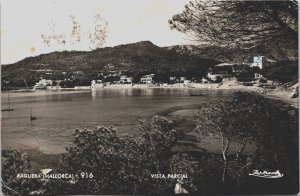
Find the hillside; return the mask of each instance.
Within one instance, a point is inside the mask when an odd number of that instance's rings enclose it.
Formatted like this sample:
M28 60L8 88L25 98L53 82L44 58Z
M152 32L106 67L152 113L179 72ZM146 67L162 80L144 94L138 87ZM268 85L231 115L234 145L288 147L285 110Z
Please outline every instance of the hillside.
M176 53L192 56L215 59L219 61L232 63L230 62L241 63L243 62L248 63L252 63L254 56L259 55L263 56L268 59L274 62L283 62L281 61L290 62L296 62L298 59L298 49L297 47L298 43L294 41L287 41L289 40L282 41L281 39L275 40L260 44L260 45L248 49L232 48L222 47L207 45L177 45L168 47L164 47L168 50L178 52Z
M91 51L73 51L53 52L48 54L44 54L34 57L28 57L16 63L7 65L2 65L2 81L5 80L5 82L15 86L25 86L24 79L30 83L30 81L35 80L40 77L42 70L53 70L57 72L68 71L97 72L103 70L106 65L114 65L115 69L120 70L128 70L133 72L140 71L169 70L174 70L172 71L180 70L193 69L201 67L206 67L214 65L218 63L217 61L205 58L183 54L181 54L173 50L169 50L159 47L148 41L140 42L112 47L101 48Z
M166 47L167 50L173 51L179 54L190 55L188 56L214 59L222 62L235 63L247 63L249 64L253 62L253 57L259 55L264 56L265 61L263 70L261 72L265 78L283 83L291 82L294 83L298 82L298 51L297 44L291 41L289 42L287 41L285 42L273 40L273 41L268 43L264 43L256 47L251 48L247 49L231 48L213 46L205 45L178 45Z

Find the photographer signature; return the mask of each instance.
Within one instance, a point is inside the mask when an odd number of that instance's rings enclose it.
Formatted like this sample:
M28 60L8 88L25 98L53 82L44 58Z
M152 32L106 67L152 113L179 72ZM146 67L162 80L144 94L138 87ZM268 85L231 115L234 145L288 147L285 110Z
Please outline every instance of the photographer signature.
M253 173L249 173L250 176L254 176L264 178L279 178L283 177L283 173L282 175L279 170L278 170L274 172L262 171L264 172L257 170L253 170Z

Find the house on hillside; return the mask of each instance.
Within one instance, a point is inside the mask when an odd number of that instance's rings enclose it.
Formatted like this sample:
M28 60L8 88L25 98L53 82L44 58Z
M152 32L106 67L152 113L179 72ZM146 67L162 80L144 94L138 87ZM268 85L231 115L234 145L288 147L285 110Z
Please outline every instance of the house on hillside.
M117 75L116 71L112 70L113 71L109 71L107 76L110 77L117 77Z
M186 77L180 77L179 80L180 83L183 83L186 79Z
M142 77L140 81L142 81L140 82L146 84L150 84L154 83L153 77L154 79L155 74L149 74L151 75L146 75Z
M190 80L185 80L184 79L183 84L187 85L193 82Z
M92 80L91 83L91 89L99 89L104 87L104 85L102 81L103 80Z
M42 79L37 83L45 86L49 85L52 85L53 81L51 80Z
M175 82L176 81L176 77L174 76L170 77L169 78L170 82Z
M223 79L223 75L222 74L218 74L210 72L207 74L207 77L209 80L214 82L218 80L218 78Z
M132 84L133 80L133 79L134 78L130 77L124 75L120 77L120 83L125 84Z
M48 85L49 86L52 86L53 81L51 80L42 79L34 85L34 89L46 89Z
M254 57L253 58L253 62L250 67L259 67L261 70L263 67L263 57L265 56L256 56Z

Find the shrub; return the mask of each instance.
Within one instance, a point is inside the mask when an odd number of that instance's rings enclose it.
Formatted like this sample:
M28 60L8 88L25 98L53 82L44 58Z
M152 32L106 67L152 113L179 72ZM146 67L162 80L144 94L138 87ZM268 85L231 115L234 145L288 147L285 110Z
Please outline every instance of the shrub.
M223 172L223 184L227 178L235 190L240 187L251 187L260 180L251 178L247 175L255 169L262 171L274 171L279 170L286 175L278 185L276 191L280 191L294 193L298 188L297 184L299 179L298 171L298 110L289 106L287 106L279 102L268 99L253 93L246 93L236 92L230 99L222 101L214 101L204 104L195 116L196 129L199 133L208 132L216 133L221 135L222 141L223 163L224 161ZM228 155L228 146L234 141L239 142L243 144L241 149L236 149L236 156ZM251 140L256 142L256 149L253 155L243 153L245 145ZM267 184L261 184L259 188L251 192L261 193L264 191L274 190ZM242 188L240 191L246 190Z
M31 193L32 191L37 190L40 186L41 188L41 182L35 179L31 179L19 178L16 176L19 174L30 173L30 167L31 169L29 158L28 160L27 154L20 154L18 151L14 150L2 150L1 153L1 166L2 171L1 176L2 192L7 195L27 195Z
M138 194L149 194L160 193L172 186L171 180L165 179L153 179L150 174L159 174L168 173L169 169L169 163L171 155L170 152L171 147L176 143L176 132L173 128L172 122L160 117L154 117L147 123L141 120L136 128L138 132L138 137L134 137L127 135L118 136L114 127L98 127L93 130L76 130L74 136L74 147L68 148L67 153L63 156L61 166L63 170L69 173L75 173L79 174L75 184L71 186L69 194ZM81 172L92 174L94 178L83 179L79 177ZM61 190L57 190L59 194L64 192L64 188Z

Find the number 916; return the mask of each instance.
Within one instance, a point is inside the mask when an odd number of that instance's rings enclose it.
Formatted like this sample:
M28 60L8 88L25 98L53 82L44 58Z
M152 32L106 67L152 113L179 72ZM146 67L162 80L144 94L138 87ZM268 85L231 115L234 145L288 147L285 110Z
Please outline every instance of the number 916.
M90 173L88 172L81 172L80 176L81 174L81 178L93 178L94 177L91 171Z

